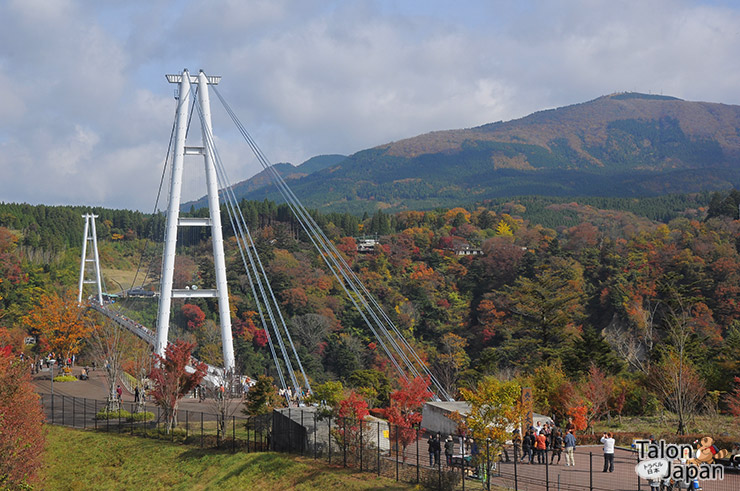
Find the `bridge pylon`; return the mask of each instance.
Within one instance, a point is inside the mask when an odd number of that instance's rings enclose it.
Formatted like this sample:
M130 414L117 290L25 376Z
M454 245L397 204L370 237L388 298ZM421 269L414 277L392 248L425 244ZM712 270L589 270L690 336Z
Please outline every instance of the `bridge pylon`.
M78 291L78 303L82 303L83 288L84 284L96 284L97 288L97 298L99 304L103 305L102 292L102 287L97 239L95 220L98 216L91 214L81 215L85 220L83 244L82 245L81 262ZM94 264L95 280L86 280L85 275L86 264L90 262ZM92 242L92 257L88 257L88 242Z
M179 84L178 105L175 133L175 140L165 234L165 243L163 256L155 351L163 357L167 344L172 298L217 298L223 350L224 368L228 371L234 371L234 360L233 343L227 284L218 192L218 183L212 144L212 128L208 86L218 84L220 77L206 76L202 70L196 76L191 75L186 68L181 74L165 76L169 82ZM211 233L216 283L216 289L173 289L173 282L178 227L209 226ZM179 218L184 156L202 156L204 160L209 212L209 218ZM189 111L192 101L191 84L198 84L198 104L200 108L202 135L202 144L198 146L186 146L188 131Z

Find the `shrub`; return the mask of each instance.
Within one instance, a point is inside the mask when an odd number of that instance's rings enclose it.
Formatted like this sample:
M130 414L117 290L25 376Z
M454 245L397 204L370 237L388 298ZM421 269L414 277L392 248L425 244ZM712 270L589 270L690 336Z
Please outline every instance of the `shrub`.
M109 420L114 419L129 420L131 417L131 413L127 411L122 409L114 411L107 411L105 407L99 411L95 414L95 419L102 420Z
M143 412L133 413L130 416L129 421L135 421L133 422L144 421L148 421L153 420L155 416L153 412L147 411Z
M70 375L61 375L54 377L53 381L58 382L72 382L77 380L76 376Z

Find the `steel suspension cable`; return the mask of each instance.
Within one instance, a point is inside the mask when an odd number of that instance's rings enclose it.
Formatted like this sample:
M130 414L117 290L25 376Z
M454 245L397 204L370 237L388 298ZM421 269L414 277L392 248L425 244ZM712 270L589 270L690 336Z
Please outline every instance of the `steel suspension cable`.
M374 297L366 288L332 243L318 226L313 218L290 189L277 171L271 165L219 92L214 90L236 125L264 168L272 175L281 193L306 233L319 251L324 251L322 256L334 275L343 287L355 306L361 314L375 336L383 344L381 337L377 334L343 283L339 279L330 262L339 270L342 276L387 337L412 374L419 375L415 367L408 359L404 351L408 351L439 391L447 399L451 399L440 383L428 369L382 308ZM384 320L391 327L398 338L404 346L405 350L400 348L391 334L377 316L375 310L379 311ZM365 297L369 298L374 309L366 302ZM315 235L321 247L312 239ZM394 358L386 351L389 357L396 365ZM362 289L363 295L357 290ZM312 231L307 230L307 225Z
M266 306L275 331L295 389L299 399L301 396L300 385L297 381L279 331L279 325L275 321L270 301L274 304L276 310L282 326L304 379L307 389L310 393L310 384L286 324L256 248L256 245L247 226L232 190L222 162L210 131L206 131L206 142L213 157L219 181L219 186L227 196L229 215L233 226L235 218L237 224L243 224L234 230L236 236L240 236L246 245L247 254L262 295L263 302ZM265 292L262 281L269 291L269 299ZM199 114L202 120L202 109L198 107ZM253 257L251 249L255 249ZM257 271L258 266L261 274Z

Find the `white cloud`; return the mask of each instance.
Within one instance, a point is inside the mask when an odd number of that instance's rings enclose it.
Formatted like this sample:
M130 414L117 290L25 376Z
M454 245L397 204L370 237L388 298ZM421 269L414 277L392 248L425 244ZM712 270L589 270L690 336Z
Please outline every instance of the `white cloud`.
M7 179L0 180L0 200L54 203L96 204L151 210L174 114L173 88L162 75L187 68L224 76L219 88L271 160L298 163L319 153L348 153L433 130L464 127L520 117L537 110L585 101L613 91L628 90L669 94L688 99L737 104L740 69L734 61L740 49L740 13L733 3L657 0L649 2L592 0L504 2L472 1L458 8L448 2L367 0L347 3L290 0L148 1L67 1L15 0L0 3L0 171ZM232 180L240 180L260 170L212 96L214 120L222 156ZM197 198L195 181L184 193L186 199Z

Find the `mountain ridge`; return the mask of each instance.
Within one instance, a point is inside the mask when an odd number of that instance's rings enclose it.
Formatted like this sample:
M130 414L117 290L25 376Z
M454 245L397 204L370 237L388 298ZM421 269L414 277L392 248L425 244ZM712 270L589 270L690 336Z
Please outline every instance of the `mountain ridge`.
M357 152L344 159L305 175L295 175L290 184L294 192L309 206L325 210L358 212L385 209L391 211L461 205L503 196L537 194L548 196L586 195L595 196L651 196L669 193L695 192L727 189L740 184L740 106L706 102L687 101L669 96L623 92L599 97L590 101L536 112L522 118L464 129L436 131L388 143ZM243 197L250 199L280 199L272 188L262 186L247 192Z

